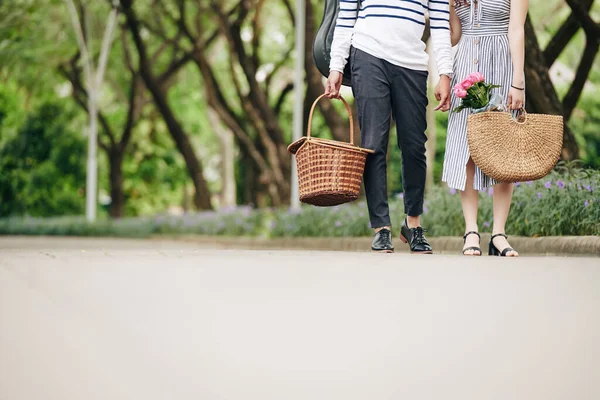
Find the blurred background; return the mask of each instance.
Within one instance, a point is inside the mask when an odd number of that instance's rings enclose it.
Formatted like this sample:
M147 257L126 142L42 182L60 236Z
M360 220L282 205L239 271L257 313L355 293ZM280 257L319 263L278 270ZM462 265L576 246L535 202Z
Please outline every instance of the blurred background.
M285 148L292 140L296 5L294 0L122 0L114 4L104 0L13 0L0 3L0 234L42 234L144 236L156 234L188 234L245 236L357 236L370 234L364 201L329 209L290 209L292 158ZM600 98L597 93L600 85L600 4L591 0L530 0L530 12L526 27L527 111L564 115L566 123L562 160L552 174L539 182L524 182L517 187L507 231L523 236L600 234ZM460 197L440 184L448 114L429 112L428 189L424 223L433 236L461 235ZM323 14L323 1L305 0L304 131L311 103L322 93L324 80L313 64L312 43ZM313 122L313 132L320 136L348 141L348 119L341 102L321 101ZM97 212L95 222L86 222L86 169L89 134L97 133ZM393 129L390 139L389 190L394 199L390 205L397 225L403 217L400 157ZM491 220L491 191L481 194L480 227L489 227ZM351 91L344 91L345 97L352 102Z

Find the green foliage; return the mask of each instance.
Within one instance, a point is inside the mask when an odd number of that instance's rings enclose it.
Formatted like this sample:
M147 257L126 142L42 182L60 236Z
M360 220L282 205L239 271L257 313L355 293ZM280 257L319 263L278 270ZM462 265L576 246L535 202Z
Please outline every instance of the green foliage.
M13 84L9 83L6 85L0 86L0 146L9 139L15 136L18 129L24 122L26 115L20 107L19 94Z
M511 209L505 230L511 235L534 236L578 235L596 235L600 234L600 172L593 170L585 170L575 169L567 164L561 163L557 170L540 181L516 184ZM461 235L465 229L460 206L460 196L454 191L437 188L428 198L424 222L433 236ZM482 231L491 231L493 218L492 209L493 188L480 194L479 219L479 226Z
M159 216L155 218L131 218L113 222L104 220L94 224L88 224L80 218L45 219L17 218L0 220L0 234L93 235L130 236L146 237L152 234L190 234L220 236L308 237L370 236L371 232L365 202L356 203L329 208L303 207L300 211L286 210L256 210L246 207L178 216ZM511 211L505 230L511 235L530 236L585 235L600 235L600 172L595 170L582 170L568 164L561 164L556 171L540 181L516 184ZM461 236L464 231L464 222L461 209L460 195L453 190L437 187L428 194L424 207L423 224L428 230L430 236ZM481 232L491 232L493 189L480 193L479 225ZM393 199L389 204L393 227L397 230L404 217L402 201Z
M58 104L45 104L29 116L17 136L7 141L0 150L0 216L19 215L46 216L57 215L69 215L81 213L84 207L83 192L85 184L85 142L83 137L70 131L67 126L70 115Z
M68 39L66 27L69 27L68 15L63 1L59 0L12 0L10 1L0 1L0 64L0 76L9 77L11 82L28 91L28 95L33 97L45 100L54 97L54 90L57 84L57 75L54 68L61 59L75 44ZM6 78L2 84L7 84Z
M145 121L138 126L128 150L128 154L123 163L124 184L123 188L126 200L125 209L125 216L137 216L152 215L162 212L172 204L182 204L184 186L189 180L183 159L173 144L163 123L153 125ZM102 182L102 187L108 187L108 179Z
M433 174L434 176L434 181L437 185L441 182L446 144L448 121L448 113L441 113L437 112L436 115L436 148L434 170Z
M541 181L516 184L511 210L505 231L512 235L531 236L576 235L591 235L600 234L600 173L592 170L577 170L569 173L564 166ZM370 235L365 203L356 204L325 209L306 207L298 214L291 212L276 212L272 228L273 236L361 236ZM427 196L424 209L423 223L431 236L460 236L465 232L459 193L437 186ZM493 189L480 193L479 226L482 232L491 232L492 214L492 199ZM392 201L389 206L393 226L399 227L404 217L402 204L398 201Z
M575 113L571 119L570 126L574 132L578 141L580 147L582 159L586 165L593 168L600 169L600 99L594 94L583 96Z
M529 3L529 14L532 22L536 30L537 37L542 50L546 47L550 41L570 14L571 10L564 0L531 0ZM561 64L575 71L580 63L586 42L586 37L584 32L581 28L573 38L557 60ZM596 84L600 83L600 58L597 57L589 76L590 81ZM590 14L593 20L600 18L600 2L596 1L592 6ZM570 82L573 78L568 76L565 80Z

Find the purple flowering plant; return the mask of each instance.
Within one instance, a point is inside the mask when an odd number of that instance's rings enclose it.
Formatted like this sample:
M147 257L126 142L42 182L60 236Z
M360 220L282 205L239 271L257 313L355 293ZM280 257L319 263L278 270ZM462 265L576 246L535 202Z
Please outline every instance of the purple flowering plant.
M296 237L371 236L367 206L364 200L333 208L323 208L303 206L297 211L287 207L264 209L243 206L223 208L214 211L190 212L183 215L172 215L164 214L146 217L124 218L118 221L100 220L94 224L87 224L84 219L72 217L46 219L26 217L20 218L0 219L0 234L28 234L95 235L133 237L147 237L151 235L169 235L178 234L212 236ZM562 169L558 168L545 178L532 182L522 182L514 192L512 204L506 229L511 235L525 236L555 235L600 235L600 171L590 170ZM464 220L461 207L461 199L456 190L435 184L426 194L422 223L429 236L462 236L464 232ZM493 214L493 198L489 195L494 189L486 188L479 193L479 226L483 232L489 232ZM393 231L395 238L405 216L404 199L391 197L389 205Z

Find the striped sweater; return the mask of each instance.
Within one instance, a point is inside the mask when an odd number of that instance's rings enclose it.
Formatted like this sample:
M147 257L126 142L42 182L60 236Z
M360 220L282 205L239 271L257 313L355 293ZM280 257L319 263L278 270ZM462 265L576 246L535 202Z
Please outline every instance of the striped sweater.
M340 9L335 28L331 52L330 70L343 71L347 61L351 45L365 52L399 66L415 70L428 70L428 57L422 38L425 25L425 13L429 13L432 43L439 74L452 75L453 59L450 37L449 18L449 0L361 0L360 8L356 0L340 0Z

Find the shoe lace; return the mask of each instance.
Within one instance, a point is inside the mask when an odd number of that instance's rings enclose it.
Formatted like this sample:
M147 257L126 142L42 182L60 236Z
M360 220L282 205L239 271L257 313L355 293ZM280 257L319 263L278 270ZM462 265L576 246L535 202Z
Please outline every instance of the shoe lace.
M391 240L391 233L390 231L386 229L382 229L379 233L380 233L380 237L385 240Z
M413 241L420 244L425 242L426 240L424 234L424 233L428 231L426 230L421 227L416 227L413 234Z

